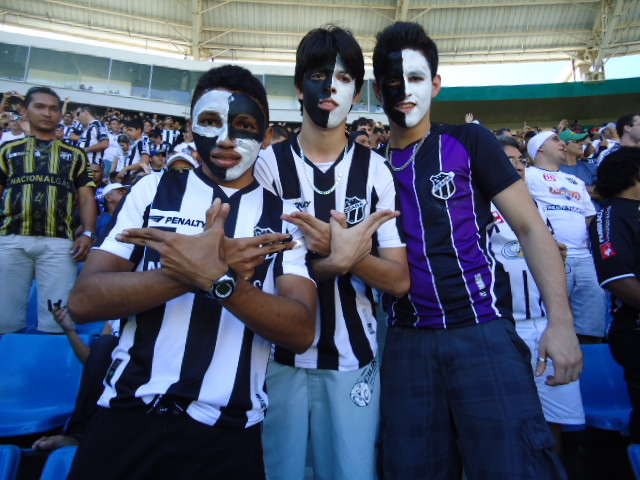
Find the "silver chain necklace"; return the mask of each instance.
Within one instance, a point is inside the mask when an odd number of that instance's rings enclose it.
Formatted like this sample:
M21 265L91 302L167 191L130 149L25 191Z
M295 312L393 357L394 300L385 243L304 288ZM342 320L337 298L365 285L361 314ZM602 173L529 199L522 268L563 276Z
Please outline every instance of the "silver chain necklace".
M322 195L326 195L330 194L334 192L341 180L343 174L346 161L345 159L347 154L348 148L348 141L346 143L341 162L342 163L340 171L337 179L333 186L329 189L324 191L317 188L307 172L307 167L303 150L298 137L296 138L300 151L300 155L303 165L303 169L305 173L306 178L311 188L318 194Z
M51 140L45 145L41 147L38 147L37 142L37 141L34 136L33 139L33 143L32 143L34 150L34 156L36 157L40 157L41 153L44 152L52 146L53 140Z
M390 140L387 144L386 148L385 157L387 161L393 170L393 171L398 172L403 170L409 166L413 162L415 158L417 153L423 144L430 134L430 129L426 134L420 141L419 143L415 145L411 156L405 164L398 168L394 167L391 160L390 149Z

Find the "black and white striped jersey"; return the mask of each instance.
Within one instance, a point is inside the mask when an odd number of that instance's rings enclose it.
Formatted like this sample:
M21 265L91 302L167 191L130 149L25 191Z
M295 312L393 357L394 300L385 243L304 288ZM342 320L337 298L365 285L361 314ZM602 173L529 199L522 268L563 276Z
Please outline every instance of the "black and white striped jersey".
M170 130L164 129L162 132L162 136L163 142L170 144L172 148L179 143L183 141L183 137L182 133L178 130Z
M93 146L103 140L109 140L108 131L105 125L98 120L93 120L83 132L78 146L85 150L90 147ZM104 151L100 151L94 152L87 153L87 157L90 163L99 163L103 158Z
M398 206L395 186L392 172L382 157L359 144L350 144L345 156L329 165L315 165L307 159L301 160L296 138L261 151L255 167L255 176L262 184L287 200L291 200L298 210L309 213L325 222L329 222L331 209L345 213L350 226L356 225L372 212L384 209L398 210ZM317 284L319 298L315 340L311 348L303 354L297 355L280 347L275 348L274 359L280 363L303 368L327 369L345 371L353 371L370 363L377 353L375 302L373 290L358 277L349 273ZM374 236L374 249L404 247L404 238L396 218L385 223ZM313 190L312 182L318 191L327 192L335 185L335 190L324 195Z
M124 168L137 163L141 160L143 154L150 155L149 148L149 144L144 142L142 139L138 139L130 148L129 151L119 158L119 161L115 171L119 171L118 172Z
M111 366L105 379L105 390L99 401L100 406L115 408L135 407L147 404L158 394L171 394L185 399L188 404L187 413L197 421L209 425L218 424L242 428L261 422L268 402L264 387L267 363L271 348L270 342L255 334L240 320L214 300L198 293L187 293L155 308L130 317L122 330L120 343L113 353ZM205 212L216 197L231 206L225 227L227 237L249 237L268 232L289 232L296 238L301 238L300 230L279 218L294 208L256 183L228 195L199 168L187 174L168 172L145 176L137 183L119 207L105 239L98 248L134 262L136 272L159 268L159 254L153 250L117 242L114 235L127 228L150 227L189 235L201 233L205 225ZM306 251L305 247L273 255L254 271L253 284L265 292L275 293L277 276L291 274L309 278L305 261Z
M69 139L70 134L74 133L78 135L82 135L83 131L83 127L81 123L76 120L74 120L70 126L64 125L63 123L63 140L69 144L77 147L78 142Z

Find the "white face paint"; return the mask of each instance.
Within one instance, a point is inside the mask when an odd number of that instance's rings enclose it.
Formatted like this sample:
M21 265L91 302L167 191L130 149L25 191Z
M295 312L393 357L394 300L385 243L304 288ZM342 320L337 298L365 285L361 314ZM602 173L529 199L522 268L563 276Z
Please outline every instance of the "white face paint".
M331 97L339 106L330 112L327 124L327 128L335 128L341 125L345 120L351 108L355 93L355 81L347 71L343 63L339 53L336 58L336 62L331 82L332 91L335 90Z
M202 136L210 138L217 137L221 142L228 137L228 125L229 103L233 93L222 90L211 90L202 95L195 104L193 110L193 132ZM209 125L200 125L199 118L203 112L215 112L221 117L221 127L217 127Z
M421 52L410 49L404 49L402 53L403 74L406 94L404 102L411 102L415 103L415 107L405 115L406 128L411 128L418 124L425 116L429 110L431 105L431 98L433 86L430 68L426 58Z
M253 166L258 156L262 144L252 139L236 139L236 151L242 155L240 163L226 170L225 180L230 181L236 180L250 168Z

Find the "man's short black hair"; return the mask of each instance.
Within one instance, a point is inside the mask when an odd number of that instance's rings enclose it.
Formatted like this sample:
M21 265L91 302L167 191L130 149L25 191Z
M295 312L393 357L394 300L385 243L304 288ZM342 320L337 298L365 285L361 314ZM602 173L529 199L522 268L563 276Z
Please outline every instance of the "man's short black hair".
M28 90L23 101L23 105L26 109L33 100L34 95L39 93L54 96L58 101L59 106L61 106L62 102L58 94L52 89L48 87L40 86L36 86L38 87L33 87Z
M617 120L616 125L616 130L619 138L622 138L624 131L624 127L633 125L634 118L637 116L640 116L640 113L630 113L622 116Z
M511 129L507 127L502 127L504 128L500 128L496 133L496 135L500 135L500 136L505 134L505 132L511 132Z
M125 143L129 144L131 143L131 139L126 135L122 134L117 137L117 143Z
M154 128L149 132L148 136L150 139L153 138L157 138L162 136L161 132Z
M618 195L625 190L634 186L636 182L640 181L640 148L636 147L621 147L604 158L597 171L597 179L595 183L596 192L600 194L603 198L610 198Z
M289 139L292 137L292 133L285 127L281 125L275 124L271 126L273 133L273 140L277 140L281 138Z
M86 105L82 105L77 109L82 112L88 112L93 118L97 117L97 116L96 112L93 106L84 104Z
M309 70L335 61L336 55L340 54L344 66L355 82L355 93L359 94L364 82L364 61L362 49L350 31L334 25L328 25L323 27L312 30L307 33L298 46L296 54L296 63L294 75L294 84L301 90L305 72Z
M135 118L136 119L131 120L128 122L127 123L127 127L141 130L143 129L143 125L141 121L139 119Z
M262 108L265 115L266 125L269 121L269 110L266 91L261 82L248 70L242 67L231 65L226 65L211 69L201 76L193 92L191 106L191 113L197 101L205 92L218 88L223 88L227 90L241 92L246 94L258 102Z
M360 117L352 122L351 128L351 132L356 131L361 127L359 126L367 125L371 127L373 127L374 123L373 120L369 119L365 117Z
M521 147L519 143L515 138L505 135L496 135L496 138L500 144L503 148L506 146L511 146L519 150L521 149Z
M374 74L376 81L380 81L381 70L387 61L387 57L390 52L399 51L406 49L413 49L422 52L428 62L431 73L433 79L437 73L438 63L439 62L437 46L427 35L421 25L411 22L396 22L383 30L376 35L376 44L373 54L373 60Z

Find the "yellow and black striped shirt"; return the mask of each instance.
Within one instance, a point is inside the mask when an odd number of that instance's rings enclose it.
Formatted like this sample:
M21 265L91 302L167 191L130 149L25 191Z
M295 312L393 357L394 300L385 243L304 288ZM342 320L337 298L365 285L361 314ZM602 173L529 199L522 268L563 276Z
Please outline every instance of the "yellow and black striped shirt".
M60 140L46 141L38 140L34 137L27 137L6 143L0 147L0 184L5 188L0 215L0 235L46 236L73 239L72 219L77 188L83 187L95 187L85 152Z

